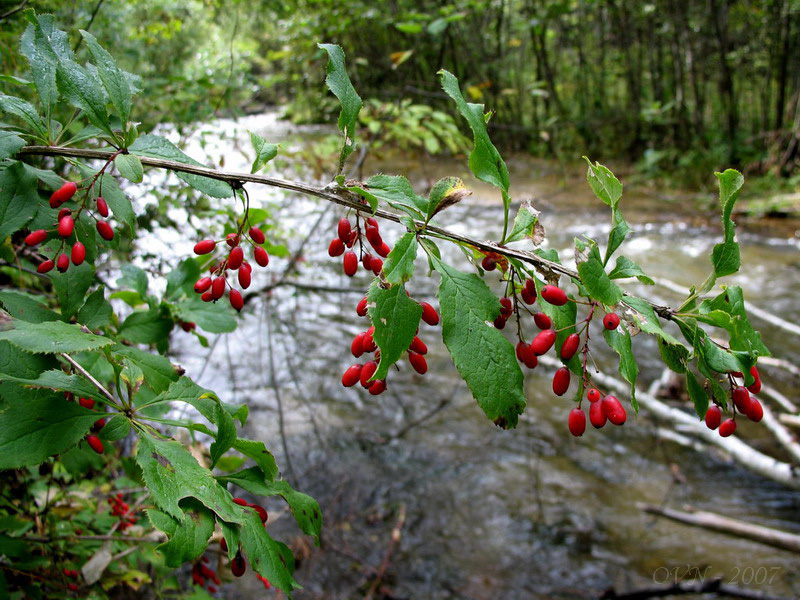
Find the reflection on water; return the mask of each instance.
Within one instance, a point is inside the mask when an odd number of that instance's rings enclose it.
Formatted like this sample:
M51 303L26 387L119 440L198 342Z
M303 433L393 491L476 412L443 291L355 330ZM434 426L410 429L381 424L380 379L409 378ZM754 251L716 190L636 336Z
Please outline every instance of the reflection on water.
M619 591L685 578L687 569L696 568L710 577L790 597L800 593L796 576L797 558L790 553L648 517L635 508L637 502L689 505L799 532L800 493L788 491L725 462L713 452L703 456L658 438L646 413L622 427L588 432L581 440L570 437L565 424L571 401L551 395L550 374L538 369L526 377L528 407L516 431L501 431L485 419L454 370L436 329L423 324L420 335L429 347L429 373L421 378L402 361L383 396L373 397L359 388L343 389L338 379L353 360L348 351L351 338L368 325L354 311L370 280L361 273L351 280L342 275L340 262L325 253L341 209L328 210L318 231L309 231L324 205L294 197L279 210L294 234L291 245L310 233L296 279L324 291L278 287L261 300L251 300L238 330L217 342L210 353L180 332L173 341L180 363L228 401L247 402L251 408L248 435L265 440L295 485L319 499L325 516L324 547L304 556L297 577L305 589L296 598L363 598L376 571L385 575L374 598L572 598L597 596L612 585ZM708 255L719 234L718 224L692 208L652 196L630 194L620 206L635 229L625 253L652 275L687 285L700 283L709 272ZM549 243L569 263L573 237L584 234L602 240L608 231L606 207L592 197L578 166L564 180L561 167L516 157L510 162L515 200L531 199L542 212ZM746 275L728 279L744 287L748 298L794 322L800 317L797 247L792 240L741 232ZM502 225L501 203L493 190L469 178L463 160L366 164L365 174L377 171L406 173L419 188L443 175L461 175L476 194L438 217L443 226L479 237L498 236ZM267 125L252 116L244 126L291 147L297 134L269 117ZM765 326L765 340L777 356L792 357L800 350L798 340ZM650 342L640 335L634 343L645 381L658 375L658 361ZM426 279L422 260L409 287L414 298L435 300L435 280ZM743 585L740 574L746 567L770 569L771 583ZM259 582L245 578L227 596L265 594ZM276 259L266 275L254 272L254 287L267 284L287 263ZM630 286L661 302L673 303L679 298L665 290ZM271 526L277 536L291 540L297 532L287 517ZM402 505L407 513L398 546L389 541ZM278 394L281 402L292 472L282 451ZM228 153L226 168L247 170L246 161ZM449 262L464 263L460 251L441 245ZM401 235L400 226L384 225L390 243ZM597 353L600 368L616 369L603 352ZM675 483L670 465L677 465L686 482ZM285 198L259 189L254 198ZM792 398L789 381L776 382Z

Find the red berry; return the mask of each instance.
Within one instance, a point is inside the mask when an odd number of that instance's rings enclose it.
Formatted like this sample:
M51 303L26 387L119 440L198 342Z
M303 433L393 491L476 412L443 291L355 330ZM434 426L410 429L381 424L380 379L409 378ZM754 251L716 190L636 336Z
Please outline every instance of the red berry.
M501 315L499 315L494 321L494 325L497 329L501 330L505 328L506 323L506 319Z
M85 398L81 397L80 399L79 397L79 402L80 406L81 406L88 409L93 409L95 405L95 401L93 399L89 398Z
M538 359L533 350L530 344L523 344L525 347L518 351L522 354L520 359L527 368L533 369L538 366ZM520 357L520 354L517 355ZM519 343L518 348L519 350Z
M527 304L533 304L537 298L537 294L534 282L532 279L527 279L522 289L521 293L523 301Z
M515 349L517 359L521 362L523 362L523 357L527 351L529 345L522 341L519 341L516 346Z
M365 270L369 271L372 270L371 263L371 262L373 258L370 253L365 253L362 257L362 264Z
M101 418L97 420L96 420L90 429L94 432L99 432L105 426L106 422L105 418Z
M71 215L72 212L70 208L63 208L59 210L57 218L57 222L60 222L63 217Z
M254 258L256 262L259 266L264 267L268 266L269 262L269 256L266 250L261 247L257 247L254 251Z
M590 388L587 393L587 398L590 403L595 403L601 400L602 396L601 392L595 388Z
M751 375L755 378L755 382L746 388L750 391L755 394L759 393L761 391L762 385L758 370L754 365L750 370Z
M620 323L620 319L618 315L614 313L607 313L603 318L603 323L604 327L608 330L614 330L618 327Z
M420 305L422 308L422 313L421 317L423 321L429 325L434 326L439 323L439 315L432 305L427 302L421 302Z
M46 273L52 270L55 264L53 260L48 259L38 265L37 270L38 273Z
M552 387L553 391L556 395L561 396L565 394L569 387L570 381L570 371L564 367L560 367L555 373L552 382Z
M545 354L554 344L557 335L553 329L546 329L548 330L541 331L532 341L530 345L535 355L539 356Z
M251 227L248 232L251 239L257 244L263 244L266 240L264 232L260 229L256 227Z
M215 299L214 298L212 290L208 290L201 295L201 300L205 302L211 302Z
M196 323L192 322L188 322L182 321L179 324L181 328L182 329L186 332L190 332L196 329Z
M337 237L332 240L329 245L328 252L329 256L336 257L342 255L344 251L345 246L343 241Z
M409 347L409 351L410 350L417 353L423 355L427 354L428 349L426 345L418 336L414 336L414 337Z
M57 190L51 195L50 202L51 207L55 208L67 201L70 200L77 190L77 185L73 182L66 182Z
M705 417L705 423L708 428L712 430L716 429L720 426L722 414L720 407L716 405L711 405L707 410Z
M510 298L506 297L500 298L501 310L501 314L507 319L513 312L513 308L512 303Z
M370 227L366 227L366 235L367 239L372 247L377 251L384 243L380 234L378 228Z
M566 293L559 287L552 285L546 285L541 290L541 295L544 300L551 304L558 306L564 305L568 300Z
M568 426L571 434L576 437L582 436L586 428L586 415L581 409L576 407L570 411L568 419Z
M203 277L196 282L194 286L194 290L198 293L202 293L206 291L211 287L212 283L212 279L209 277Z
M92 450L99 454L103 454L104 448L102 441L94 434L90 434L85 438L88 444Z
M78 585L74 583L69 583L67 586L67 587L70 591L74 592L78 590Z
M428 368L427 362L424 356L415 352L411 351L408 354L408 358L410 363L416 372L423 376L427 372Z
M96 223L96 228L101 237L106 240L109 241L113 239L114 235L113 229L111 227L107 222L98 220Z
M64 273L68 269L69 263L69 257L65 254L61 254L57 260L56 267L60 272Z
M227 554L228 552L228 545L226 539L223 537L220 541L220 548L223 552Z
M549 316L542 312L538 312L534 314L534 319L535 323L539 329L544 330L552 328L552 321Z
M97 209L100 215L106 219L109 215L109 208L107 203L103 196L99 196L96 201L97 205Z
M241 577L245 573L246 569L246 563L240 552L237 552L236 556L235 556L230 565L232 574L237 577Z
M364 351L363 345L363 341L366 334L365 332L362 332L356 335L351 344L351 352L353 356L357 358L363 355Z
M358 266L358 258L354 251L349 251L344 254L343 263L343 269L345 274L350 277L354 276L357 270Z
M486 256L482 259L481 264L482 268L486 271L493 271L496 267L496 263L495 259L490 256Z
M211 290L213 299L217 300L223 297L225 290L225 283L226 281L224 277L218 277L213 280Z
M256 504L249 504L249 507L254 509L258 514L262 523L266 523L268 519L268 514L266 510L262 507Z
M625 409L617 398L609 394L608 396L604 397L601 403L602 409L607 418L615 425L621 425L625 423L627 415Z
M34 246L44 241L46 237L47 233L44 229L40 229L32 232L26 236L24 241L26 245L30 246Z
M736 428L736 423L734 419L730 418L722 423L719 427L719 433L721 437L729 437L735 432Z
M389 255L391 251L391 247L387 244L384 241L377 249L376 247L376 251L381 257L385 258Z
M576 354L580 341L580 337L576 332L567 337L562 345L561 352L561 360L568 361Z
M366 220L366 227L368 228L372 228L379 229L379 223L376 219L372 217L368 217Z
M71 252L71 259L73 264L77 266L83 263L85 259L86 255L86 249L84 245L80 242L76 242L73 246Z
M602 428L605 424L607 420L606 414L603 409L602 402L595 402L590 404L589 414L589 418L592 425L597 429Z
M370 385L369 381L374 374L377 370L378 364L374 361L368 361L361 370L360 377L360 382L363 388L368 388Z
M382 269L383 264L383 260L374 256L371 261L371 269L374 275L378 276Z
M232 499L234 503L240 506L248 506L248 502L244 499L239 497L236 497Z
M235 233L230 233L226 235L225 240L226 243L229 247L234 248L240 244L240 236Z
M343 217L339 220L337 230L338 235L339 239L343 242L347 242L349 240L352 230L351 225L348 219Z
M345 244L348 248L352 248L358 238L358 233L356 230L352 230L348 238L345 242Z
M58 232L60 236L66 238L70 236L73 232L74 228L74 220L71 216L67 215L61 218L58 223Z
M229 269L235 270L239 269L243 262L244 258L244 252L241 246L237 246L232 249L229 255L227 265Z
M368 353L373 352L377 349L377 345L375 344L373 336L375 329L372 325L365 333L362 343L363 351Z
M356 308L357 314L362 317L367 315L367 298L365 295L359 302Z
M384 392L386 388L386 384L385 380L378 380L371 383L368 388L368 392L372 395L378 395Z
M194 253L198 255L203 255L207 254L211 252L215 249L216 244L215 240L207 239L199 242L194 246Z
M737 410L743 414L747 414L751 404L751 399L749 391L743 387L737 387L733 389L732 398Z
M229 293L229 300L231 305L237 312L241 311L244 305L244 301L242 296L240 292L235 289L231 289Z
M251 276L252 268L248 262L244 262L241 266L238 272L238 281L240 286L244 289L250 288L251 280Z
M354 385L359 382L361 373L363 366L359 364L354 364L347 369L343 375L342 380L342 385L345 387L350 387Z
M756 422L760 422L763 417L763 407L758 399L754 397L751 397L751 402L748 410L745 414L751 421Z

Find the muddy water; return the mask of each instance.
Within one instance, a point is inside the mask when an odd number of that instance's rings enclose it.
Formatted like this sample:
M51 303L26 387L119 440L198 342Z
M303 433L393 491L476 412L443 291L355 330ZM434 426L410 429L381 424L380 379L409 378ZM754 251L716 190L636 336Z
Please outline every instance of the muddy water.
M800 494L757 477L713 452L701 454L659 439L645 411L623 427L591 431L578 440L568 435L565 419L572 403L552 396L548 374L543 368L526 375L527 409L516 430L503 432L486 420L454 370L436 328L422 326L421 335L429 348L429 373L420 378L405 364L390 376L388 392L378 397L339 385L340 374L351 362L349 340L366 326L353 309L369 283L367 276L343 277L339 261L327 258L326 249L341 211L301 198L250 190L258 202L272 202L294 234L289 245L310 234L295 280L320 290L279 287L267 299L251 301L238 331L218 339L209 353L179 333L173 344L186 371L230 401L249 403L251 409L247 435L267 441L293 484L319 499L326 520L322 549L309 549L285 514L270 527L276 536L292 541L302 559L297 577L304 587L297 598L365 598L374 572L385 575L375 598L466 599L591 598L612 587L620 591L701 577L722 577L725 582L786 597L800 596L797 555L714 533L709 533L646 516L635 507L637 502L696 507L800 533ZM650 274L686 285L700 283L708 273L708 254L720 235L717 220L670 196L632 191L624 196L622 209L635 231L625 252ZM514 200L531 200L541 211L551 244L568 261L573 237L585 234L602 241L608 230L608 214L586 187L582 167L569 167L517 157L510 161ZM739 228L747 277L731 277L755 303L797 323L800 318L800 257L795 237ZM365 165L365 176L377 171L406 174L420 188L446 174L463 176L474 197L440 215L441 224L456 231L497 238L502 224L500 201L492 189L470 179L463 161L419 161L384 158ZM295 151L318 130L292 131L269 118L251 118L242 125ZM792 359L800 348L800 340L764 326L765 340L777 356ZM641 336L634 342L645 386L660 373L652 345ZM434 299L436 280L426 278L422 261L410 287L413 297ZM270 595L252 578L225 589L226 597ZM220 141L211 151L226 152L226 168L246 168L229 141ZM679 297L661 288L645 290L654 299L674 304ZM775 372L776 385L796 401L791 383ZM449 261L463 265L463 256L455 249L442 247ZM284 165L271 173L295 178L297 166ZM598 365L611 373L614 368L605 353L598 351ZM402 232L387 224L384 236L392 243ZM280 273L287 262L274 259L269 272ZM755 428L743 428L742 436L757 435ZM401 532L396 545L391 542L394 527ZM264 275L253 286L270 282Z

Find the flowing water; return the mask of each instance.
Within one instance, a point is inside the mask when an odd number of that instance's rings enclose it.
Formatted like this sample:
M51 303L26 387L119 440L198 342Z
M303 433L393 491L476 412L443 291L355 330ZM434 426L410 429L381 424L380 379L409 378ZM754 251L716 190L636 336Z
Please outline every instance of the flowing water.
M580 439L571 438L565 424L572 401L551 394L549 373L542 367L525 375L528 407L516 430L502 431L486 419L459 378L440 339L440 328L423 325L420 335L428 345L429 373L420 377L405 364L389 376L387 392L375 398L359 388L343 389L340 374L354 361L348 350L353 336L368 325L354 310L371 279L361 273L351 280L342 275L340 262L325 253L342 209L248 185L255 202L291 200L277 208L292 235L290 250L309 234L297 272L290 278L306 287L278 287L261 299L251 298L238 331L212 341L212 351L202 350L190 336L178 332L173 341L177 361L226 400L251 405L247 436L265 440L293 485L319 499L325 519L322 549L309 547L279 503L270 504L273 535L290 542L301 559L296 577L304 587L296 598L370 598L369 584L377 571L384 581L372 598L467 599L592 598L611 587L621 591L704 577L789 598L800 595L797 555L721 534L702 531L645 515L635 505L640 502L695 507L800 533L800 494L749 473L712 450L702 454L659 438L646 410L620 428L591 429ZM709 270L708 255L720 236L719 219L662 193L626 193L621 208L635 230L623 252L652 275L687 285L703 282ZM608 209L592 196L580 168L517 157L509 161L514 200L531 200L541 212L549 243L569 262L573 236L586 235L602 241L608 232ZM729 278L757 305L791 321L800 321L800 263L796 236L758 223L742 223L739 228L745 274ZM460 233L497 239L502 226L501 202L494 190L468 177L465 161L384 158L365 164L365 176L378 171L407 175L420 191L442 175L462 175L474 196L439 216L442 225ZM320 130L288 128L267 114L238 124L296 152ZM656 350L643 334L634 340L643 388L661 373ZM755 321L776 356L792 359L800 348L800 339ZM427 278L422 260L410 288L413 298L435 300L437 277ZM216 140L210 156L225 155L227 169L248 169L231 140ZM226 597L270 597L253 577L225 589ZM666 304L680 299L666 289L628 286ZM267 284L285 269L286 260L275 260L253 287ZM766 375L792 399L795 382L768 369ZM295 178L297 165L280 164L266 173ZM608 373L616 368L598 343L598 365ZM463 254L440 243L448 260L464 267ZM391 244L401 233L399 226L384 225L384 236ZM758 427L740 427L743 437L759 437Z

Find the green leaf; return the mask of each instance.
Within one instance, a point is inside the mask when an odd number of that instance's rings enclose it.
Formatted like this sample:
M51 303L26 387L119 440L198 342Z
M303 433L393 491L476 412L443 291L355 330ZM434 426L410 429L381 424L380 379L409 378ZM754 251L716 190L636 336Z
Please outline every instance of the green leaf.
M597 162L593 165L587 156L583 156L588 165L587 176L587 180L595 195L602 201L615 210L621 198L623 186L610 170L606 167Z
M237 438L237 433L233 418L221 403L215 405L215 414L213 422L217 424L217 434L210 447L211 465L212 469L224 453L232 447Z
M69 375L60 370L50 370L42 373L35 378L27 378L17 377L4 373L1 374L4 381L13 381L29 387L50 389L54 391L60 391L71 392L79 397L100 398L99 393L97 389L85 379L78 375ZM99 413L94 413L97 419Z
M74 61L68 58L59 57L59 63L57 69L57 82L59 90L71 105L81 110L93 125L115 138L106 108L107 98L99 81L86 69Z
M622 302L633 310L632 317L636 325L643 331L650 334L655 335L669 344L681 344L678 340L663 329L657 316L654 311L653 307L645 300L632 296L626 296Z
M173 300L181 295L181 291L187 294L193 294L193 286L200 276L200 270L197 261L191 258L186 258L177 265L167 276L167 284L164 296L164 300Z
M105 299L104 292L104 288L100 287L89 296L78 312L77 321L83 324L90 329L94 330L109 325L112 314L112 308L109 302Z
M107 202L110 209L116 219L126 224L130 234L136 229L136 217L129 199L119 186L115 178L105 173L100 179L100 185L102 186L103 196Z
M402 355L408 348L416 334L422 312L421 305L409 298L403 285L396 285L386 289L382 287L376 278L370 286L367 296L369 317L375 329L373 337L381 353L381 360L372 380L382 380L388 375L389 369Z
M342 172L343 166L346 159L354 150L356 146L355 139L358 115L363 105L362 101L352 84L346 70L344 52L340 46L332 44L318 44L318 47L327 52L329 58L326 68L326 85L337 98L342 106L338 120L338 126L344 137L343 145L340 154L338 174Z
M392 285L404 283L413 277L418 245L414 232L408 232L399 239L387 257L382 270L385 281Z
M14 469L40 463L53 454L62 453L82 439L97 418L97 413L84 408L78 404L67 402L61 394L51 394L45 397L23 397L23 394L9 396L0 388L0 469Z
M655 282L648 276L643 271L640 266L625 256L618 257L614 268L609 275L609 279L621 279L635 277L641 282L648 285L654 285Z
M471 195L472 192L465 187L463 182L460 178L448 176L441 179L435 183L430 192L428 203L427 221L440 212L459 202L465 197Z
M215 523L213 513L196 500L184 499L179 503L184 512L183 519L177 519L164 512L154 509L147 509L148 517L153 525L165 533L169 537L169 541L156 547L164 556L166 567L177 568L185 563L199 558L205 551L208 545L208 541L214 531Z
M771 356L770 351L764 344L759 333L750 324L745 308L743 290L737 286L726 287L723 292L713 299L703 300L698 309L700 313L709 314L715 311L723 312L730 316L729 323L726 328L730 336L730 346L732 350L749 352L759 356Z
M210 333L226 333L236 330L237 322L233 309L229 305L221 303L217 304L204 302L194 295L186 299L176 303L173 308L182 321L194 322L202 329Z
M270 144L265 139L258 135L250 132L250 139L256 154L256 157L253 162L251 169L251 173L255 173L277 156L279 146L276 144Z
M59 95L56 83L56 75L58 58L52 48L49 41L42 31L41 26L37 23L28 26L21 39L20 51L29 62L32 78L36 86L40 101L44 107L46 114L51 114L59 99Z
M291 574L294 569L294 558L291 550L286 545L272 539L267 532L258 515L252 510L246 510L245 522L240 528L240 539L246 555L253 569L267 579L274 585L290 595L292 589L299 586Z
M147 134L140 137L129 147L129 151L138 156L156 158L197 166L204 167L201 163L189 157L167 139L157 135ZM233 196L233 191L228 183L206 177L175 171L176 176L197 190L216 198L227 198Z
M175 367L166 357L138 349L127 345L117 344L112 349L113 354L119 358L126 358L136 364L143 371L145 384L158 395L170 388L171 384L179 379L179 375Z
M117 414L112 417L99 432L99 435L102 439L110 441L117 441L127 437L131 428L131 422L129 418L122 414Z
M631 230L621 213L618 209L612 209L612 228L609 233L608 242L605 255L603 262L604 266L607 264L613 254L621 245Z
M140 268L130 264L124 264L121 268L122 276L118 278L116 282L118 287L122 289L128 289L136 291L143 297L147 295L148 281L146 272Z
M135 343L152 344L156 343L167 338L174 324L172 320L162 314L160 309L156 308L145 311L135 311L126 318L119 330L119 335L123 338Z
M531 240L535 246L539 246L544 238L544 229L539 223L539 218L540 212L531 205L531 203L526 201L521 205L513 223L512 230L505 243L519 241L526 238Z
M697 414L701 419L704 418L709 405L709 399L707 394L694 375L691 370L686 370L687 388L690 399L692 400Z
M18 377L25 378L36 378L43 371L50 368L56 368L58 364L54 357L45 355L36 355L22 352L10 343L6 341L0 341L0 373L4 373Z
M711 338L706 336L703 342L703 348L702 352L704 360L710 368L719 373L744 372L750 370L743 367L738 358L733 354L717 345Z
M14 290L2 290L0 293L0 303L7 312L13 317L31 323L40 323L48 321L55 321L61 318L59 314L47 308L41 301L41 297L36 297Z
M662 359L669 369L677 373L685 373L687 369L686 367L689 355L688 349L683 345L679 343L670 343L663 338L658 338L659 351Z
M632 351L632 343L630 334L621 327L612 331L604 329L603 334L605 339L608 344L619 356L619 373L630 385L631 406L638 415L638 403L635 397L635 386L638 375L638 366Z
M112 56L99 44L94 36L87 31L79 30L97 68L97 72L123 125L129 120L131 109L131 89L124 74L117 66ZM141 177L138 182L131 179L135 183L141 182ZM123 174L126 178L130 178Z
M427 213L428 200L416 194L407 178L403 176L391 176L379 174L370 178L363 187L355 186L350 186L346 188L360 195L368 201L373 212L377 207L380 201L387 203L391 207L406 213L417 219L423 218Z
M10 166L0 171L0 241L25 226L36 214L38 202L37 182L36 178L29 174L19 162L15 162Z
M6 130L0 130L0 161L14 156L26 145L25 140L14 133Z
M0 94L0 110L17 117L26 123L33 131L37 136L44 140L47 140L47 128L44 122L33 105L22 99L4 94Z
M54 321L34 324L15 319L3 319L0 314L0 339L7 340L22 350L32 353L70 353L97 349L113 343L111 339L82 331L80 326L69 324L59 321Z
M143 167L139 158L132 154L118 154L114 160L114 163L121 176L133 183L141 183L143 180Z
M582 283L592 298L608 306L614 306L619 303L623 295L622 291L609 277L605 271L595 243L591 241L589 256L585 261L578 263L577 268Z
M458 371L487 417L503 428L514 428L526 404L523 388L523 376L517 361L514 348L492 323L499 313L501 307L499 301L480 277L473 273L464 273L431 256L432 265L441 276L438 294L441 310L443 339Z
M78 266L70 265L67 271L63 273L56 271L51 272L50 276L60 304L62 316L65 320L75 315L84 304L87 292L95 280L94 266L85 262Z
M269 481L275 480L280 473L273 455L266 447L263 442L241 438L238 438L234 444L234 449L249 458L253 459Z
M738 198L739 192L744 182L744 177L737 171L730 168L721 173L715 173L719 184L720 201L722 212L723 235L724 241L714 246L712 253L712 264L714 271L714 278L732 274L738 271L741 263L738 243L735 240L735 224L731 218L731 213ZM712 288L709 286L705 291Z

